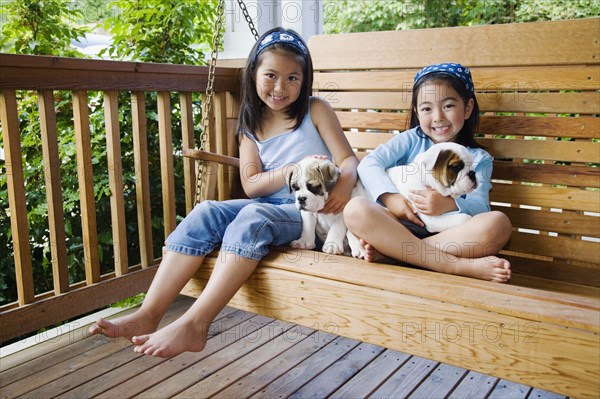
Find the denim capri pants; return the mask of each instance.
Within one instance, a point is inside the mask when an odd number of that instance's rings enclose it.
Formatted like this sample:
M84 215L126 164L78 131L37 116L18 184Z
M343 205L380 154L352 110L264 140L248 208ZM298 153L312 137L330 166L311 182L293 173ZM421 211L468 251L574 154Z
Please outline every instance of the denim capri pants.
M193 256L204 256L213 251L220 244L222 251L234 253L245 258L259 260L268 254L270 245L286 245L301 236L302 222L300 211L295 207L294 199L283 199L261 198L259 199L245 199L221 201L204 201L196 206L184 219L168 237L166 243L166 250Z

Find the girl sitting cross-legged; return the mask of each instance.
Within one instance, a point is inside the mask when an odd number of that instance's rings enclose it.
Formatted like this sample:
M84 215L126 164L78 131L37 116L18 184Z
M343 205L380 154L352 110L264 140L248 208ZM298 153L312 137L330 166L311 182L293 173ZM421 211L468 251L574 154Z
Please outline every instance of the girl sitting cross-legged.
M351 232L362 239L368 261L380 260L384 256L439 272L466 276L503 283L509 281L511 274L510 263L506 260L495 256L511 237L512 226L507 216L497 211L490 211L489 192L491 188L492 158L475 140L474 135L479 119L479 112L470 71L459 64L448 63L426 66L415 76L413 89L409 130L397 135L365 157L358 166L358 173L365 188L378 203L359 197L353 198L344 209L344 219ZM413 191L408 199L402 196L385 172L388 168L412 163L416 156L435 144L453 141L467 147L473 158L478 186L474 191L456 200L449 196L444 196L429 188ZM413 210L409 199L414 203L419 212L425 215L437 215L458 210L474 216L462 224L436 234L429 233Z

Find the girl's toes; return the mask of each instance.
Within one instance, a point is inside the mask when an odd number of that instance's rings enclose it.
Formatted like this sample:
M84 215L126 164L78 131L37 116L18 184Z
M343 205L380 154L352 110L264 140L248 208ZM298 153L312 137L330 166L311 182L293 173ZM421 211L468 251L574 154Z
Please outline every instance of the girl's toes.
M148 340L150 336L148 335L143 335L139 336L135 336L132 338L132 342L138 346L143 344L148 341Z

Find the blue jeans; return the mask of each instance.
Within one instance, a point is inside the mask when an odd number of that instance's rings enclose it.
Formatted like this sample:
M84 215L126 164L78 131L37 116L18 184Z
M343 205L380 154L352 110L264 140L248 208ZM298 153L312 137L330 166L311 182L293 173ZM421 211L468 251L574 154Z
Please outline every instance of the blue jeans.
M204 256L211 252L221 243L221 251L234 253L245 258L259 260L268 254L270 245L286 245L301 236L302 222L299 210L295 207L293 199L264 199L245 199L222 201L204 201L196 206L167 238L166 245L167 250L194 256Z

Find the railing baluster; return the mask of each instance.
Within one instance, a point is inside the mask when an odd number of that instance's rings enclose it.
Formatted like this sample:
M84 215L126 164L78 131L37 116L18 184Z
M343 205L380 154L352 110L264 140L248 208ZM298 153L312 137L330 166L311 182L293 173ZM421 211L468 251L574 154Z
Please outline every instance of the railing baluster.
M163 208L164 226L165 240L176 227L176 215L175 200L173 154L171 118L170 92L158 92L158 105L159 131L162 188Z
M195 149L194 134L193 112L192 105L192 93L188 92L184 92L180 94L181 112L182 138L182 142L183 148ZM195 161L190 158L184 158L183 160L185 188L186 214L191 212L194 203L195 189L196 182L195 181Z
M123 188L123 178L119 123L118 106L118 93L115 91L105 91L104 96L107 154L109 185L111 193L110 199L111 211L112 232L114 253L115 271L116 275L120 276L128 272L127 237L126 231L125 210Z
M78 175L81 210L83 243L84 247L84 258L86 281L88 285L94 284L100 280L100 270L98 254L98 239L95 206L91 143L89 122L88 99L87 91L73 91L73 100L74 123L77 152Z
M201 196L202 200L212 200L216 199L217 193L217 181L219 164L215 162L206 162L202 185ZM215 125L215 107L211 107L208 120L209 124L209 133L206 138L205 149L211 152L216 152ZM204 106L206 97L202 96L203 106Z
M34 291L31 252L29 238L22 158L16 94L14 90L3 90L0 94L0 114L3 131L3 138L5 150L5 159L11 224L17 285L18 302L21 306L34 301Z
M214 102L216 146L216 152L220 154L227 154L227 129L226 106L226 100L225 93L215 93ZM230 188L227 180L227 176L229 169L229 167L225 165L219 165L218 172L218 195L220 201L230 198Z
M148 156L147 127L144 96L144 92L134 92L131 96L134 157L136 184L136 197L139 237L141 262L142 268L146 268L154 260L153 250L151 217L151 211L149 181Z
M38 93L38 103L40 115L46 192L48 208L48 217L50 236L50 245L52 260L54 291L56 295L67 292L69 288L69 279L67 259L67 249L65 237L65 227L61 180L60 163L58 149L58 140L56 126L56 117L54 95L52 90L43 90Z

